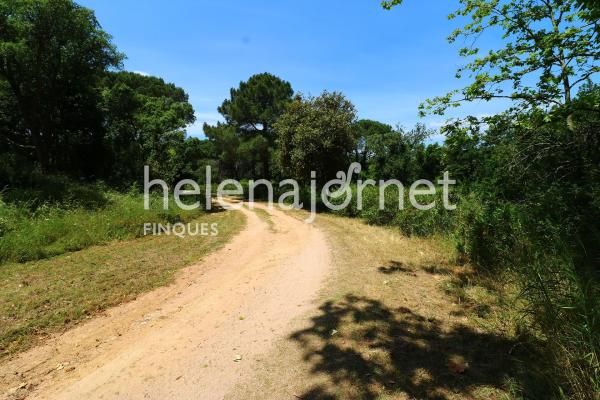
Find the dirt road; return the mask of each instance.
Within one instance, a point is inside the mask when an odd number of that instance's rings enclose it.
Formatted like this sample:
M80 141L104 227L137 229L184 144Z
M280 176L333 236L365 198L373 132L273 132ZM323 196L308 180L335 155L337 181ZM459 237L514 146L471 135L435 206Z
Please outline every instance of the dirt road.
M243 209L248 219L247 228L230 243L198 264L184 270L174 284L143 295L134 301L115 308L63 334L50 339L46 344L19 355L3 365L0 374L0 396L7 398L56 399L222 399L248 374L279 339L290 335L290 324L315 306L313 302L330 266L329 252L323 234L317 229L279 211L270 211L270 224L253 212Z

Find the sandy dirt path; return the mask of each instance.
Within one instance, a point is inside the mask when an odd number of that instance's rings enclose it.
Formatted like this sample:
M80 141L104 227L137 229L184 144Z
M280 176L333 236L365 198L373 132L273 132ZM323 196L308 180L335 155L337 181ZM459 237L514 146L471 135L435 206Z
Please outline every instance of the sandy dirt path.
M317 293L329 269L330 257L324 236L319 230L277 210L269 211L272 223L268 224L253 212L242 209L248 220L247 227L227 245L201 262L184 270L173 284L146 294L131 302L117 307L65 333L52 338L42 345L3 363L0 367L0 396L6 398L59 399L222 399L251 372L277 341L289 336L292 323L313 308Z

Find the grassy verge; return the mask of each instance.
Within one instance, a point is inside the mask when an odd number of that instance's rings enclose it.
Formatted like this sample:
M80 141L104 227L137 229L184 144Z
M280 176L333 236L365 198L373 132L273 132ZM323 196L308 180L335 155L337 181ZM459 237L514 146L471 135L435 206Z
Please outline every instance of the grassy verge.
M0 357L24 350L36 343L36 339L67 328L84 318L111 306L134 299L138 294L166 284L172 280L176 271L195 262L223 245L242 228L245 222L243 215L237 212L217 212L204 215L196 221L203 223L219 223L219 232L218 236L188 236L181 238L174 236L154 236L90 247L84 250L34 262L4 264L0 268Z
M585 189L553 184L542 192L528 193L522 191L520 201L506 193L498 196L497 187L485 187L491 182L464 188L451 194L451 202L457 204L457 209L451 212L443 209L440 196L430 196L429 200L436 200L437 206L426 212L410 208L398 210L398 191L386 192L384 210L379 209L378 188L369 188L363 194L363 208L358 210L356 189L350 206L339 212L343 215L360 218L371 224L395 227L405 234L422 236L441 235L454 241L457 251L477 269L481 285L491 287L513 286L512 292L519 290L526 302L525 307L521 307L520 326L523 331L528 330L528 335L537 337L539 351L554 357L554 362L532 363L552 379L547 380L555 396L582 399L596 399L600 389L600 278L598 264L598 228L594 225L598 208L594 200L595 188ZM458 282L454 289L460 299L470 290L468 282ZM404 193L404 205L409 204ZM495 282L490 285L490 275Z
M270 231L272 232L276 232L275 224L274 223L270 214L265 210L261 208L255 207L250 210L252 211L262 220L267 224ZM246 208L250 209L250 206Z
M147 222L164 223L187 222L201 215L202 211L187 211L174 207L163 211L162 198L152 198L149 210L145 210L143 196L135 193L123 194L107 191L99 191L96 196L103 199L91 205L55 203L48 203L32 205L24 202L8 203L0 201L0 264L8 262L24 262L43 259L115 240L125 240L143 236L143 224Z
M254 381L243 386L260 389L242 389L239 399L256 395L251 390L278 394L280 398L323 399L401 399L424 398L449 399L512 399L526 393L534 398L544 398L544 386L539 384L517 357L531 357L524 349L515 324L518 314L514 308L516 300L507 288L503 298L496 291L481 284L470 267L457 264L453 245L438 237L423 238L403 236L394 229L367 225L359 220L320 214L316 223L328 236L333 252L334 273L321 293L318 310L307 323L302 323L264 364ZM287 386L280 382L295 382ZM461 300L458 289L464 292Z

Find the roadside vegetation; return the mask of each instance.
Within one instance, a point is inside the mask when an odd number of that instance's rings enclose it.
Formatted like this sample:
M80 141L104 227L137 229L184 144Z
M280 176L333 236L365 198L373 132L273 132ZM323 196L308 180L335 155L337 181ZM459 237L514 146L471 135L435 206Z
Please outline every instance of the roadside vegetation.
M173 280L177 271L198 262L201 258L218 249L229 241L245 224L244 216L238 212L217 212L204 214L193 222L205 224L218 223L218 236L189 235L182 238L172 235L152 236L120 241L113 241L107 244L42 260L18 263L5 263L0 268L0 358L31 347L50 334L62 331L112 306L135 299L137 295L168 284Z
M201 209L186 211L176 206L170 197L168 210L163 210L163 197L152 194L149 209L145 210L143 195L134 185L127 191L118 191L101 183L77 183L64 176L33 176L28 177L32 185L4 189L0 201L0 358L28 349L49 335L62 331L112 306L134 299L139 294L170 283L179 269L196 263L203 257L227 243L245 224L242 213L226 213L218 208L209 213ZM217 224L218 235L155 236L144 231L145 224L169 226L176 223L193 224ZM193 227L190 232L201 232Z
M395 228L368 225L360 220L320 213L315 223L327 234L333 253L333 272L319 295L318 309L305 320L299 321L293 333L262 361L254 376L240 388L236 399L251 398L263 393L272 393L276 396L309 399L405 399L422 398L457 399L496 399L551 398L553 393L552 377L546 375L549 359L540 351L538 339L528 335L527 321L522 318L525 303L518 295L518 287L461 262L451 240L440 236L421 237L404 235ZM306 218L304 211L291 212L302 220Z
M144 235L144 223L185 223L202 216L202 210L186 211L173 206L173 199L169 209L164 211L162 197L152 196L149 210L144 209L143 195L134 189L130 192L122 193L99 186L77 184L66 181L65 188L70 192L67 199L51 202L48 195L27 191L16 193L9 191L4 193L9 200L14 196L28 200L13 201L0 199L0 265L11 262L24 262L48 258L66 253L117 240L133 239ZM40 197L46 201L40 202Z

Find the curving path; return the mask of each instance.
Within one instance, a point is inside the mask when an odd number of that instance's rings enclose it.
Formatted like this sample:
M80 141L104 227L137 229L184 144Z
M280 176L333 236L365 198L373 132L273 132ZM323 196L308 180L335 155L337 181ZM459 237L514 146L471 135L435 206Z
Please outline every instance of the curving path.
M247 209L242 209L248 220L247 227L226 246L195 265L183 270L174 284L146 294L131 302L114 308L105 313L5 363L0 374L0 396L11 399L26 387L29 399L222 399L255 368L262 355L267 354L277 340L290 334L292 321L309 311L330 265L330 254L324 236L319 230L277 210L269 210L271 225Z

